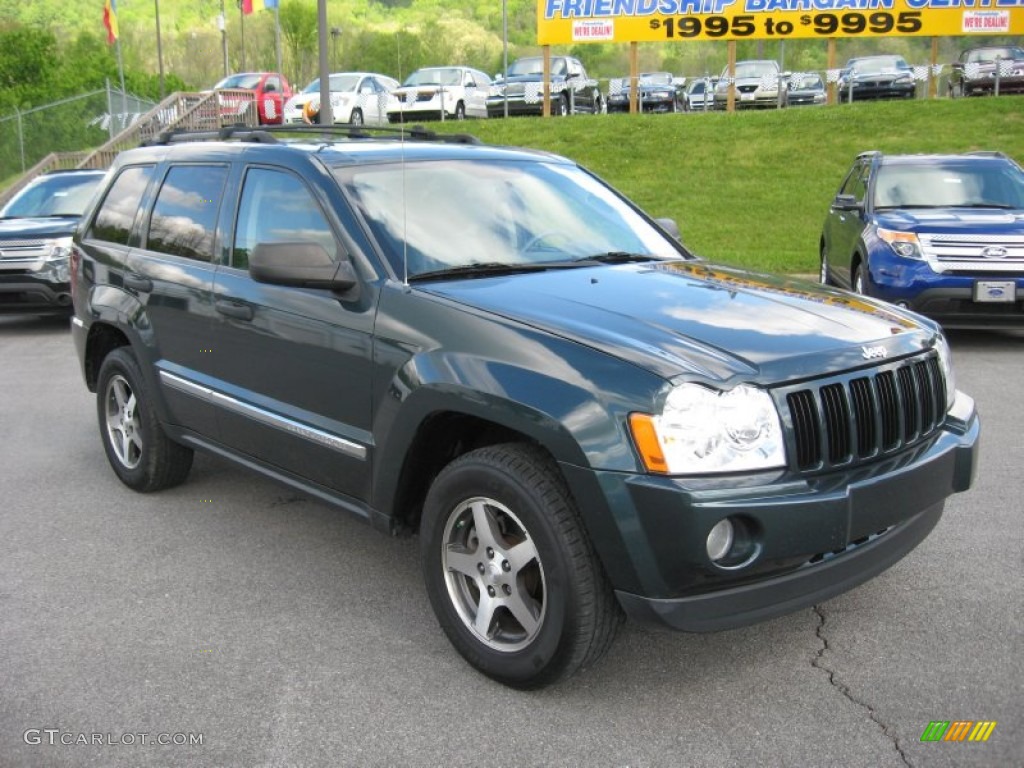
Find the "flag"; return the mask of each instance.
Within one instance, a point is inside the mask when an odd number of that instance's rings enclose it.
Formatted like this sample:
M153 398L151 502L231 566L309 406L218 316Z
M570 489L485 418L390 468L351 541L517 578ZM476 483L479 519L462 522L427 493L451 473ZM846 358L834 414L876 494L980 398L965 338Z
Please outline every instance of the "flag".
M118 39L119 35L116 6L116 0L105 0L103 15L103 21L104 25L107 30L108 44L112 44Z
M278 0L241 0L241 5L242 13L248 15L260 10L276 8L278 5Z

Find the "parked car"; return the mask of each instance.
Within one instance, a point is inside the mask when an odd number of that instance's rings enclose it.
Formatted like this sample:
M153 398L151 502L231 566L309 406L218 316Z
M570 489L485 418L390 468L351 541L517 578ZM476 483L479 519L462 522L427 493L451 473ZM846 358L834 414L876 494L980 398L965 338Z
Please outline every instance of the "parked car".
M778 63L773 60L749 60L737 62L735 66L735 105L737 109L761 107L772 108L787 106L786 74L781 72ZM726 66L715 89L714 100L716 109L727 109L729 82L729 72Z
M914 98L916 93L916 84L911 66L900 55L878 55L850 59L840 73L838 84L838 97L840 102L877 99Z
M999 85L999 94L1024 93L1024 47L1009 46L985 46L969 48L962 52L957 62L952 65L948 88L950 97L981 95L990 95L995 93L997 66L1000 70Z
M97 170L64 170L45 173L35 178L0 210L0 313L26 313L37 314L70 313L69 259L71 236L81 216L106 172Z
M683 102L685 111L705 111L714 109L714 91L718 81L717 77L704 77L700 78L692 78L687 82Z
M683 78L678 78L668 72L654 72L650 73L640 73L638 77L638 107L641 112L656 113L674 113L683 109L685 87ZM630 104L630 78L626 77L613 80L606 100L608 112L628 112Z
M402 86L392 91L388 100L387 117L391 123L406 121L450 119L462 120L468 117L487 117L486 101L491 83L490 77L482 71L466 67L453 66L449 67L428 67L417 70L407 77Z
M796 73L790 76L788 84L788 104L792 106L813 105L824 105L827 101L826 85L818 73Z
M832 202L824 224L820 245L822 282L851 288L860 294L877 297L924 314L952 327L1024 326L1024 171L1012 159L998 153L982 152L959 155L888 155L869 151L858 156Z
M329 83L333 122L358 125L366 123L375 124L386 123L388 94L399 87L398 81L387 76L375 73L350 72L329 74ZM284 123L289 124L315 123L319 120L320 106L320 79L316 78L301 92L291 97L284 106Z
M948 346L937 324L884 303L799 281L709 264L688 253L668 220L655 221L576 163L547 153L474 143L471 137L414 130L401 137L285 140L251 128L230 134L240 141L190 141L180 135L120 154L97 203L76 232L72 267L75 314L71 331L87 385L96 395L100 443L116 476L130 488L148 493L185 481L196 449L203 449L354 514L389 533L417 531L425 590L444 633L470 664L502 683L523 688L543 686L594 662L609 648L624 612L640 620L691 631L725 630L815 605L880 573L917 545L938 523L947 497L972 485L979 428L971 399L956 392ZM324 622L344 622L345 609L324 608ZM421 642L423 627L409 627L407 642Z
M291 87L283 74L272 72L252 72L233 74L221 80L213 87L214 91L230 91L219 96L222 118L241 117L248 110L256 108L259 125L274 125L282 123L284 105L292 95ZM246 91L251 93L229 93L232 91Z
M505 105L507 100L509 115L541 115L543 111L543 59L539 57L526 57L515 60L508 68L508 79L504 80L502 75L496 81L487 100L487 110L490 117L502 117L505 113ZM597 80L590 78L580 60L571 56L553 56L550 61L550 86L551 114L562 116L578 113L598 114L605 112L607 108Z

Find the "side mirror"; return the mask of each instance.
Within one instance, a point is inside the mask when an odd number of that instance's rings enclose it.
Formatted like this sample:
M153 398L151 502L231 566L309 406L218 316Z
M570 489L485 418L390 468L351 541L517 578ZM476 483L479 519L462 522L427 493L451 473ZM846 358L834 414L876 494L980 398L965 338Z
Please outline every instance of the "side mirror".
M265 283L298 287L323 288L342 292L353 287L357 281L353 267L347 255L334 261L319 242L291 242L258 243L249 255L249 271L254 280Z
M858 201L854 195L842 194L837 194L834 199L832 206L835 210L846 211L861 210L862 204Z
M674 219L668 218L656 218L655 222L664 232L676 240L681 241L681 233L677 224Z

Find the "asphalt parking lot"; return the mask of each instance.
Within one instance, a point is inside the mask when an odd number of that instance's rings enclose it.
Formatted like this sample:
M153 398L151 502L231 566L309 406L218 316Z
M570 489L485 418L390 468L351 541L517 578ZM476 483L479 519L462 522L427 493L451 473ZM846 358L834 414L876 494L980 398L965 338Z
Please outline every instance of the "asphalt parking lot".
M65 321L0 317L0 747L0 766L685 766L1019 766L1024 752L1024 557L1023 332L951 333L959 387L976 398L983 420L981 463L975 489L952 498L937 529L919 548L881 577L826 604L757 626L713 635L685 635L626 626L606 658L559 687L528 694L505 689L472 671L451 648L434 621L419 575L416 539L390 539L340 512L208 456L198 456L188 484L146 497L122 487L109 468L98 438L94 401L82 381ZM997 721L987 743L923 743L920 736L931 721Z

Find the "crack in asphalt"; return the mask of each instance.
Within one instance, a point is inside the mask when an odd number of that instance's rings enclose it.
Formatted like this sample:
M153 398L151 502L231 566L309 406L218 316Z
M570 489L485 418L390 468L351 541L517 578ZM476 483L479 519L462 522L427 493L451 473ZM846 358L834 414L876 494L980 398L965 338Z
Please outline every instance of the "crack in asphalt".
M890 740L903 763L908 768L914 767L907 755L903 750L894 729L884 723L870 705L854 696L849 687L837 680L835 671L825 665L823 659L825 652L831 650L829 643L824 634L826 619L825 613L820 606L814 605L813 610L819 620L816 630L816 635L822 644L815 657L812 661L812 667L827 673L830 684L852 703L866 710L870 718L882 731L886 737Z

